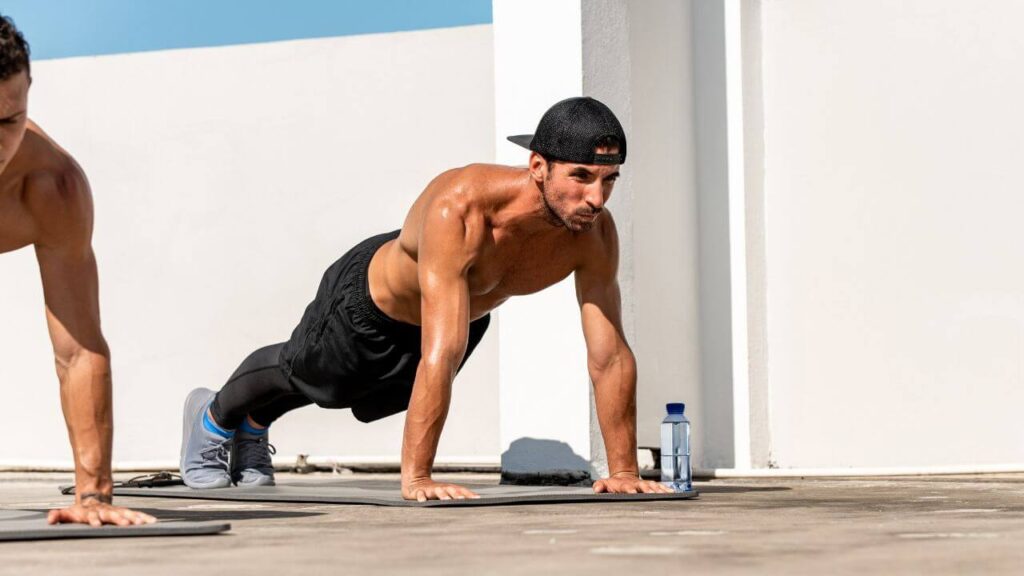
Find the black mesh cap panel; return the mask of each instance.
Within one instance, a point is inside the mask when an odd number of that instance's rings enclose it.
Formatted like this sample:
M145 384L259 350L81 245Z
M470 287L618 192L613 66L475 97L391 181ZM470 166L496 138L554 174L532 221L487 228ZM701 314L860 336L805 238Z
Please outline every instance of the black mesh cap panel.
M558 102L543 115L534 135L509 136L508 140L551 159L584 164L623 164L626 157L626 138L623 128L614 114L606 105L591 97L575 97ZM594 150L600 140L607 136L614 136L619 142L619 154L596 154Z

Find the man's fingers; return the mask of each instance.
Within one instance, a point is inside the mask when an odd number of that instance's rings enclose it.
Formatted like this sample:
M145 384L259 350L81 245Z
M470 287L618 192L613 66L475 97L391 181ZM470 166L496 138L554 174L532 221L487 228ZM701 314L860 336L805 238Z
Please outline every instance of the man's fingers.
M649 488L649 493L667 493L671 491L661 484L657 482L653 481L648 481L645 483L645 487Z
M151 524L156 522L156 518L145 513L133 511L130 511L133 516L131 518L134 524L138 525L147 524Z
M93 527L100 527L105 524L124 526L150 524L157 522L156 518L150 515L125 508L104 505L93 507L88 507L77 504L67 508L50 510L47 515L47 524L76 523L88 524Z
M105 514L101 512L101 518L105 523L109 523L121 526L126 526L132 523L121 510L114 509L112 510L107 510Z
M420 502L424 502L428 500L446 500L473 498L480 498L477 494L470 490L461 486L454 484L435 484L431 483L423 487L414 489L411 496Z
M602 493L606 492L607 488L607 483L603 480L599 480L593 484L593 489L595 493Z

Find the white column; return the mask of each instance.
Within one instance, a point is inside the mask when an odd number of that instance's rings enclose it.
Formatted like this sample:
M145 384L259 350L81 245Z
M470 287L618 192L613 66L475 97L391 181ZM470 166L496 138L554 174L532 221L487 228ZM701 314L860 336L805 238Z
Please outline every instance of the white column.
M589 473L591 452L590 396L585 351L572 278L537 294L510 300L501 308L498 316L500 425L503 471L507 474ZM525 165L529 152L505 140L507 135L533 132L542 114L558 100L583 94L583 77L580 0L495 0L493 4L495 55L496 159L501 164Z
M763 336L763 325L756 322L752 340L748 326L748 241L746 173L748 169L744 139L743 43L740 0L709 0L694 3L693 19L700 261L701 355L702 389L705 393L701 407L705 417L705 455L700 461L701 467L749 469L752 465L751 442L751 398L760 406L768 400L761 388L751 393L750 374L763 375L751 362L749 348L752 341L757 344ZM767 459L768 450L763 432L767 430L766 413L759 408L754 411L758 436L758 460Z

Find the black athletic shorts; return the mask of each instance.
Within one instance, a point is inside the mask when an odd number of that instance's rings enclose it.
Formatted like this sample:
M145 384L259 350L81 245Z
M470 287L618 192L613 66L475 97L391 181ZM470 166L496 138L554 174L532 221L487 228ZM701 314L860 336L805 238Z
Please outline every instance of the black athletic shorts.
M367 272L371 258L383 244L398 237L399 230L369 238L351 249L325 272L314 300L307 307L301 321L283 347L280 356L281 367L294 386L317 405L327 408L351 408L356 418L364 422L376 420L407 409L421 354L421 327L393 320L377 307L370 296ZM486 332L490 319L489 314L470 323L467 349L463 361L463 365Z

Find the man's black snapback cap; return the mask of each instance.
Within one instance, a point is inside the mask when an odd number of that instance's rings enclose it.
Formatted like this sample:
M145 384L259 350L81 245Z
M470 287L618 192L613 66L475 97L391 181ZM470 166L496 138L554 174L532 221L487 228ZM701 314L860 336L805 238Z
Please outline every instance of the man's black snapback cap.
M611 165L624 163L626 156L626 138L622 127L615 115L606 105L591 97L575 97L558 102L543 115L534 134L509 136L508 140L551 159L583 164ZM611 136L618 140L618 154L596 154L595 149L602 138Z

